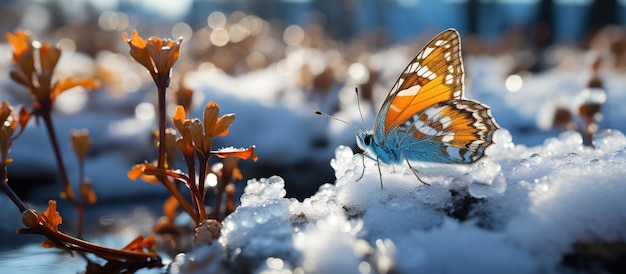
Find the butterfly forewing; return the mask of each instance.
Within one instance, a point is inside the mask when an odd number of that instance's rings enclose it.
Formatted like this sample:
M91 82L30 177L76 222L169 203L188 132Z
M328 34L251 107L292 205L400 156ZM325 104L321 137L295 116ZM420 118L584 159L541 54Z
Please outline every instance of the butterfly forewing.
M376 141L380 143L391 130L418 113L431 106L440 102L463 98L463 79L464 75L459 35L455 29L448 29L437 36L426 45L416 56L403 72L388 95L378 115L374 129Z

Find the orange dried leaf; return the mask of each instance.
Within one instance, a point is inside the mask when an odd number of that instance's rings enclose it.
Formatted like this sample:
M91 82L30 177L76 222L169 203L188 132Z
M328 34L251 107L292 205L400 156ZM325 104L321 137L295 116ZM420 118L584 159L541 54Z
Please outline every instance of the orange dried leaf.
M165 216L169 219L173 221L178 214L177 211L178 206L179 208L179 203L177 199L173 196L170 196L165 202L163 206L163 211Z
M240 170L240 169L237 168L233 170L233 174L232 176L235 181L240 180L244 179L243 178L243 176Z
M151 60L149 52L146 49L146 44L144 40L139 36L137 31L133 29L131 39L128 38L128 34L124 31L123 36L124 40L129 44L130 50L130 54L133 59L140 64L150 71L151 74L156 72L153 64Z
M163 39L156 37L151 37L145 40L139 36L136 30L133 30L130 40L127 33L123 33L124 40L129 44L131 57L147 69L153 77L159 75L169 77L169 73L172 67L179 57L180 45L182 42L182 38L175 40L167 39Z
M53 100L60 94L65 91L75 87L83 87L87 89L94 89L100 86L99 82L91 78L87 78L76 81L69 78L67 78L59 82L55 83L54 87L50 95L50 99Z
M90 146L91 146L92 142L91 138L89 136L89 132L86 128L81 130L72 130L70 137L70 143L79 161L80 162L84 162L88 154Z
M30 35L26 32L22 30L16 30L15 33L7 33L6 36L7 39L13 48L13 62L17 65L21 75L22 76L17 78L23 78L24 82L28 83L27 86L30 85L33 73L35 72L34 61L34 49ZM23 81L19 81L17 82L23 84Z
M75 196L72 188L69 185L65 187L63 192L60 193L60 197L63 199L75 200Z
M23 107L20 109L19 116L19 122L22 129L25 127L30 118L32 113L27 109L28 108Z
M237 149L232 147L224 148L221 149L217 151L211 151L211 154L213 154L221 158L225 158L229 156L236 157L243 160L251 159L256 162L258 158L254 152L255 146L253 145L247 148L241 148Z
M18 56L25 52L26 51L31 47L31 42L30 35L26 32L22 30L16 30L15 33L7 33L6 36L7 39L12 46L14 50L14 56Z
M142 235L139 235L121 250L128 251L142 253L146 250L150 252L154 250L155 239L153 235L150 235L150 236L146 238Z
M225 136L229 133L228 129L233 122L235 118L235 114L226 114L219 118L216 124L213 129L212 134L212 136Z
M52 76L53 71L61 55L61 51L57 48L53 47L49 44L42 44L40 48L39 47L40 64L42 75L50 79Z
M3 125L8 118L10 116L13 109L9 102L5 101L4 100L0 106L0 121Z
M80 185L80 190L81 196L83 200L90 204L94 204L97 200L97 197L94 190L93 191L92 184L88 181L82 181Z
M128 178L132 180L136 180L141 177L145 181L149 183L158 183L159 181L155 175L159 175L163 173L162 170L148 163L134 165L127 174Z
M128 178L129 178L132 180L137 180L143 173L143 164L135 164L127 174Z
M179 105L176 109L175 114L172 119L172 120L174 124L178 129L180 131L183 126L186 119L186 116L185 109L183 106Z
M205 107L203 112L204 132L208 137L214 137L214 135L211 135L214 131L215 126L218 120L219 112L220 109L218 104L212 101L210 101Z
M48 203L48 207L44 213L41 215L43 216L46 223L45 225L49 228L54 231L58 231L58 225L62 223L62 218L56 209L57 209L57 202L54 200L49 200Z

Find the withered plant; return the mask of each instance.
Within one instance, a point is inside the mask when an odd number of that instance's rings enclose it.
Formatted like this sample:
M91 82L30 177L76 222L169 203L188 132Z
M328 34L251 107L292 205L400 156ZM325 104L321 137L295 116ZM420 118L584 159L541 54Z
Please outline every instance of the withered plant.
M145 40L134 30L130 38L124 32L124 38L129 45L131 57L148 70L157 88L158 96L158 113L159 129L157 134L158 156L156 164L147 162L135 165L127 175L134 180L140 177L149 182L159 182L164 185L174 198L167 201L166 216L173 217L171 208L179 206L192 218L197 226L203 225L208 218L204 203L207 190L206 177L212 172L209 168L209 158L214 155L220 158L233 157L244 160L248 159L257 160L253 146L246 148L224 148L217 150L211 150L214 138L227 135L230 127L235 118L234 114L219 115L220 109L218 103L210 102L204 106L203 120L186 118L186 111L182 104L178 106L172 122L180 135L175 141L175 146L182 154L187 170L186 174L174 169L174 161L168 161L168 153L174 153L167 146L167 132L173 132L173 130L168 131L166 123L166 91L170 81L171 68L179 56L180 45L183 39L174 40L151 37ZM218 184L215 189L216 199L216 204L213 210L213 218L218 222L221 218L221 206L225 192L225 187ZM191 203L186 200L174 181L182 182L190 192ZM231 169L237 168L235 164Z
M18 30L6 35L13 48L12 60L16 68L9 73L12 79L26 88L33 100L32 110L23 107L16 116L10 103L4 101L0 106L0 188L11 200L22 214L22 222L26 227L17 231L23 234L39 234L45 236L44 247L62 249L72 255L76 252L88 260L87 273L108 273L112 271L133 272L142 267L157 267L162 265L160 256L155 252L155 236L139 236L124 247L118 249L98 245L81 239L85 206L97 202L96 194L84 173L84 164L92 141L86 130L73 131L71 135L71 144L79 163L78 196L71 185L58 144L52 117L53 103L62 92L75 87L93 89L99 86L98 82L89 78L80 80L66 79L56 79L54 71L62 52L49 44L33 41L26 31ZM236 115L232 114L219 115L219 105L213 102L206 104L202 119L187 119L184 106L178 106L172 122L181 137L176 138L176 130L166 126L166 91L169 84L172 67L178 59L182 38L175 40L153 37L143 40L134 30L130 39L126 33L122 35L130 47L130 56L149 71L157 88L158 96L158 129L155 143L158 147L158 157L154 164L147 162L134 166L127 174L132 180L141 177L145 180L163 184L172 196L164 202L164 212L171 225L179 207L191 217L196 227L195 243L201 244L219 237L220 220L234 210L234 181L243 179L236 163L241 159L257 160L253 146L246 148L224 148L212 151L213 140L218 136L225 136ZM11 146L23 131L31 117L43 120L55 157L62 187L61 198L70 202L77 210L78 220L76 237L61 232L58 226L64 221L57 209L57 200L49 200L47 209L41 213L27 205L9 186L8 165L13 161L9 156ZM210 220L205 208L205 197L208 187L206 179L212 173L215 180L214 189L216 203ZM176 150L181 151L187 170L186 174L174 168ZM226 160L212 171L209 167L209 160L213 155ZM92 254L108 261L102 266L90 261L84 254ZM179 188L180 182L189 189L191 203L183 195ZM223 203L227 209L220 210Z

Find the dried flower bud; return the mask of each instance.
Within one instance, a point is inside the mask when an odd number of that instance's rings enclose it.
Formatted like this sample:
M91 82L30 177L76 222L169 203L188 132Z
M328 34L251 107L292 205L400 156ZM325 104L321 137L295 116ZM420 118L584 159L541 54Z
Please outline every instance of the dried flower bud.
M38 215L33 209L28 209L23 212L22 218L22 222L26 227L31 228L35 228L39 226L39 222Z
M83 129L81 130L76 130L72 131L70 138L71 138L71 144L79 161L83 163L88 153L89 149L92 143L92 139L89 137L89 133L87 129Z
M199 246L203 244L210 244L214 240L219 238L221 234L221 230L222 226L220 222L212 219L205 220L196 228L196 232L194 236L193 241L196 246Z

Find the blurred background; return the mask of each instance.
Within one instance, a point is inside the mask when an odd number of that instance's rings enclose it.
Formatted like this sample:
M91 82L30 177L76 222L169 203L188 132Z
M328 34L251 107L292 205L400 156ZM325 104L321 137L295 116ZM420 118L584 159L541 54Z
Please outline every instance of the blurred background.
M78 89L67 92L56 102L58 133L63 141L73 128L87 128L95 141L86 175L92 178L97 192L104 198L119 199L126 195L165 194L164 188L128 181L125 174L133 164L154 159L156 152L149 137L156 124L154 117L155 88L148 74L128 57L128 47L121 34L137 29L142 37L183 37L181 57L175 66L170 90L172 109L178 104L187 105L199 118L202 107L210 100L220 103L223 113L234 112L237 116L229 136L220 139L216 146L257 146L258 163L241 163L245 179L281 175L287 180L288 196L302 198L314 193L320 184L335 180L328 162L339 144L354 146L354 128L311 114L315 108L362 126L353 89L359 87L366 129L370 129L379 106L401 71L425 43L440 31L452 27L461 32L466 71L466 96L489 104L499 124L508 130L515 142L524 145L537 145L565 130L578 130L591 146L593 133L604 128L625 128L618 120L625 114L620 106L624 99L622 78L626 65L625 44L626 1L610 0L331 0L327 1L301 0L117 0L40 0L36 1L0 1L0 30L5 33L19 28L29 30L35 40L56 44L64 52L56 74L76 77L87 76L99 79L103 84L99 89L88 93ZM23 195L33 195L32 184L52 184L56 177L55 165L43 130L32 123L12 150L11 180ZM5 73L0 74L0 100L7 100L14 105L31 105L27 93L8 78L10 58L1 58L0 67ZM8 57L12 48L3 40L1 54ZM128 189L122 196L113 185ZM70 169L76 167L72 160L67 160Z

